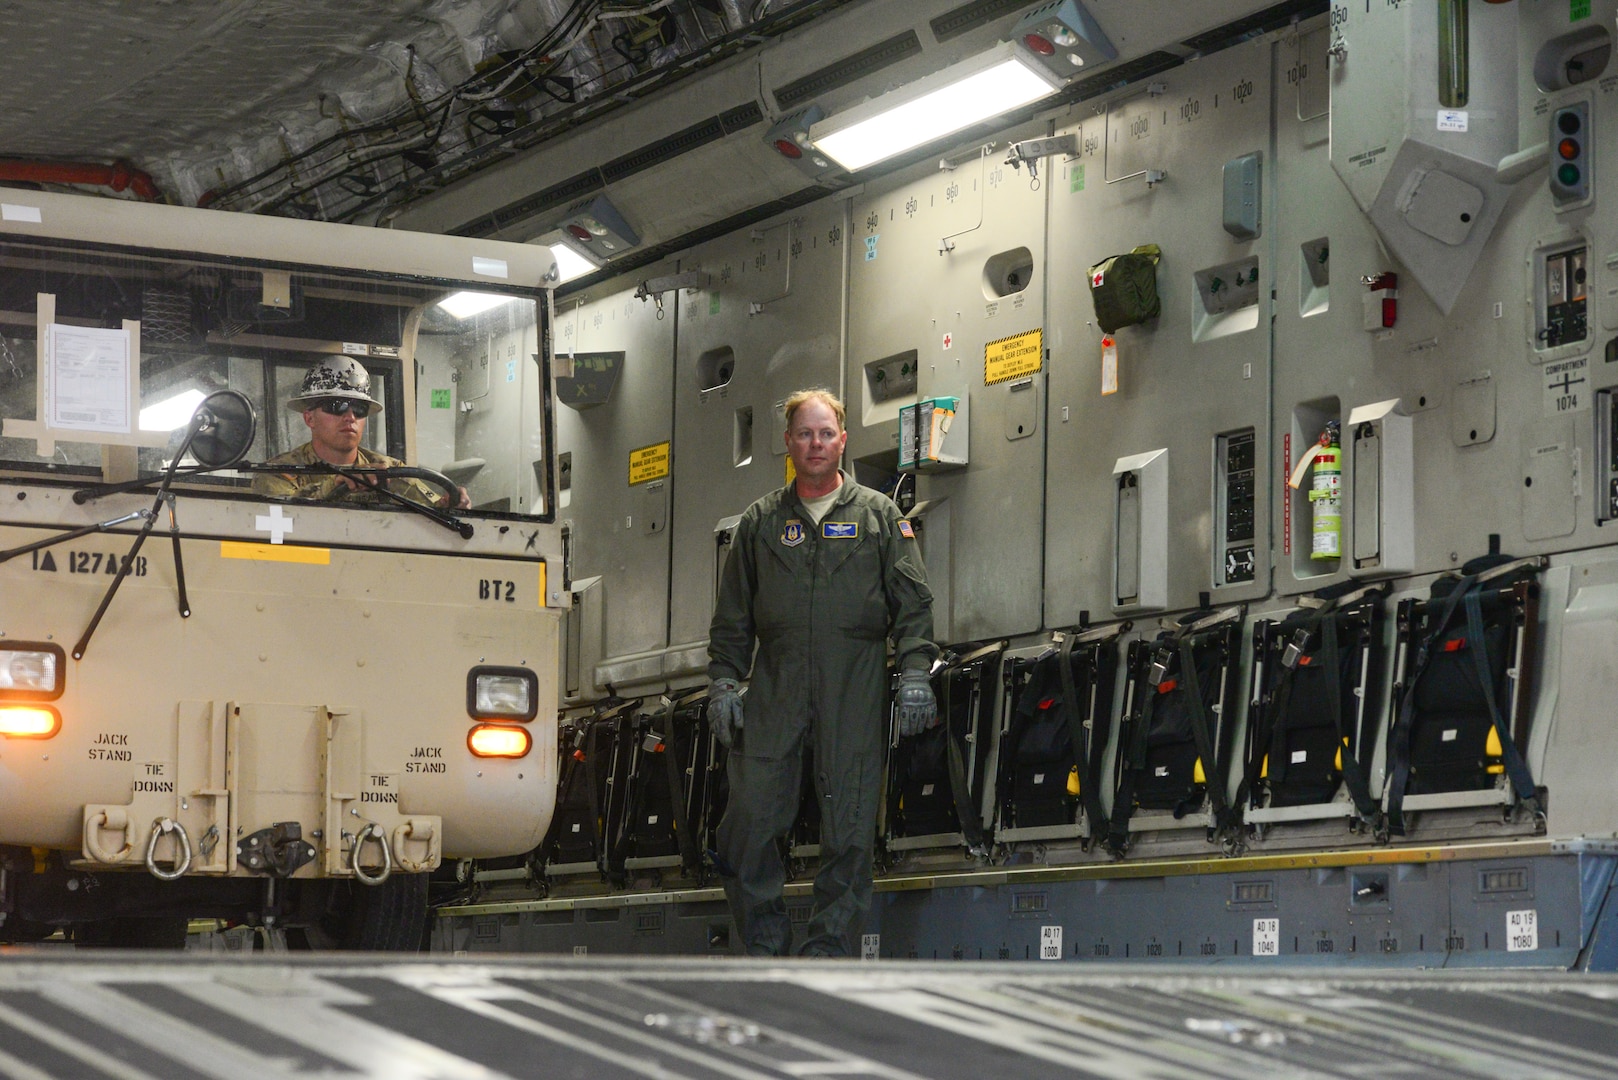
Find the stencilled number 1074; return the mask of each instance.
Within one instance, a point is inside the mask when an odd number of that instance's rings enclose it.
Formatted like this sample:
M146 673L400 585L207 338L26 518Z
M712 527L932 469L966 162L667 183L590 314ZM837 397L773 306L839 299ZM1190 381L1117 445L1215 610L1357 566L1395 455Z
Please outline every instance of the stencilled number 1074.
M498 579L480 579L479 586L479 600L515 603L515 582Z

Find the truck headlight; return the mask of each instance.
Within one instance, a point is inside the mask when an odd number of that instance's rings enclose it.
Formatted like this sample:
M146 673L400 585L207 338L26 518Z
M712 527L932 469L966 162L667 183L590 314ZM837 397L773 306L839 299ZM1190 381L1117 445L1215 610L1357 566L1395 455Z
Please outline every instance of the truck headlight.
M62 695L65 669L65 654L61 647L51 643L25 642L0 643L0 702L26 701L33 702L53 701Z
M479 724L472 728L468 736L468 747L475 756L481 757L520 758L528 754L532 746L532 739L527 729L499 724Z
M530 721L538 714L538 678L531 669L520 667L479 666L469 672L467 686L467 710L474 719Z

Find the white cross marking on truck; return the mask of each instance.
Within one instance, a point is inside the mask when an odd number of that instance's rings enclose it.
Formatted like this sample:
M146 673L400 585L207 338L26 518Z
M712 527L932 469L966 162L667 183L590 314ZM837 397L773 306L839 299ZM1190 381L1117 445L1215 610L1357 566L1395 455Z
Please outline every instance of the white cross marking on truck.
M271 535L270 540L271 544L281 544L285 534L294 531L294 519L283 516L282 506L272 506L269 515L256 515L255 520L255 528L260 531L269 531Z

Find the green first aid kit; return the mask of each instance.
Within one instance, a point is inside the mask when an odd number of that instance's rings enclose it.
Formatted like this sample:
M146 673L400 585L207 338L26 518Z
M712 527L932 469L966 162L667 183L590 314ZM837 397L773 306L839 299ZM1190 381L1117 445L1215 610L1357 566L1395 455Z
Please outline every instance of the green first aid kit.
M1160 311L1155 272L1161 253L1157 244L1137 246L1128 253L1113 256L1089 268L1089 283L1097 322L1102 331L1110 334L1123 327L1135 325L1156 317Z

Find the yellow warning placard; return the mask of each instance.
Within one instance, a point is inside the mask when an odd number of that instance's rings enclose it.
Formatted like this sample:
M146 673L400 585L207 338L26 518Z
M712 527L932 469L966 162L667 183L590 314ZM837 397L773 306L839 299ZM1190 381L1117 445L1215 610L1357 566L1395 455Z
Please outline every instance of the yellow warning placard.
M664 441L631 451L628 460L628 482L631 486L663 478L670 473L670 441Z
M986 386L1037 373L1042 369L1042 328L988 342L985 346L984 382Z

